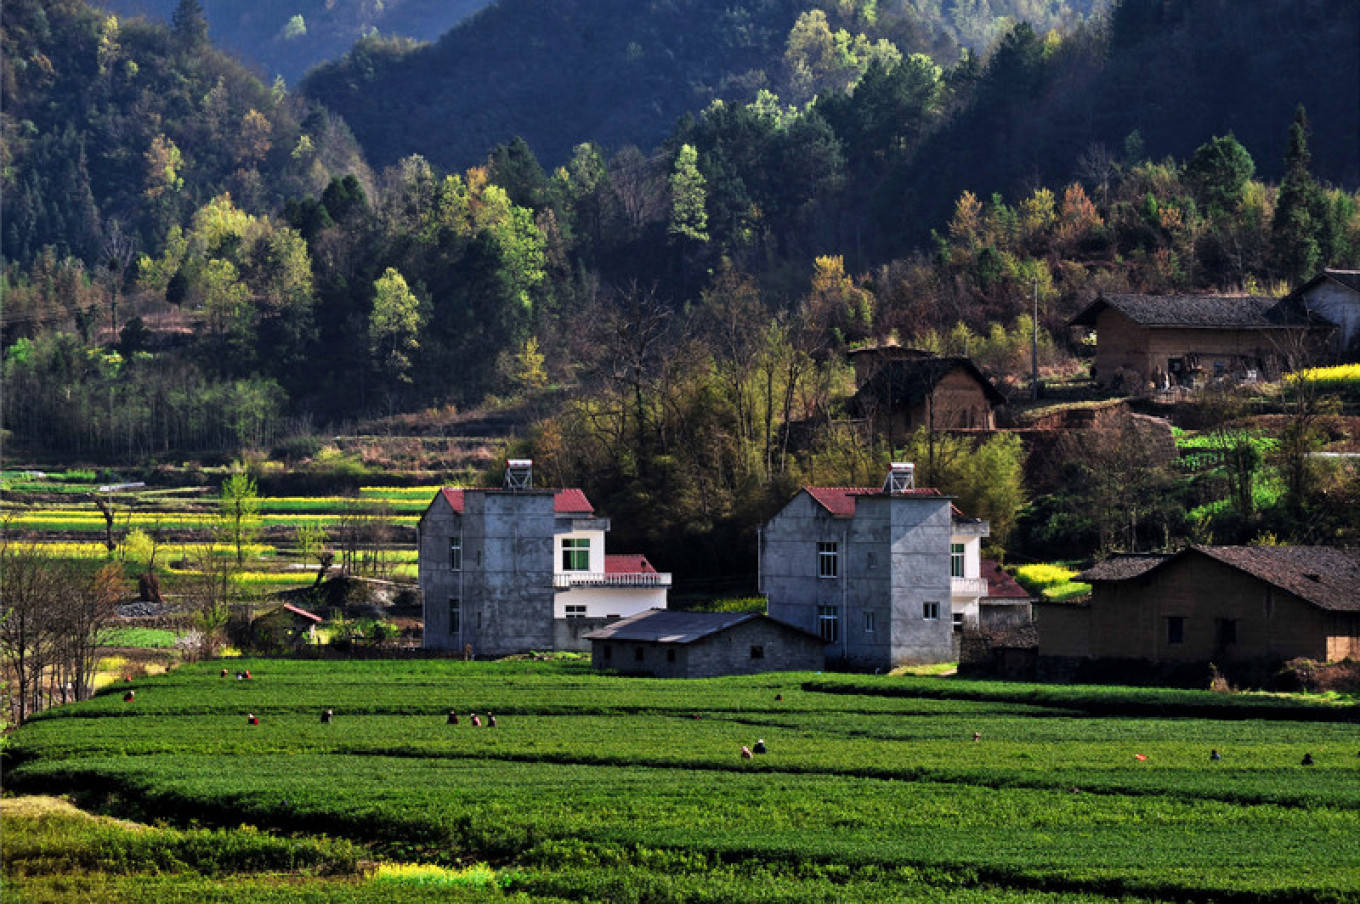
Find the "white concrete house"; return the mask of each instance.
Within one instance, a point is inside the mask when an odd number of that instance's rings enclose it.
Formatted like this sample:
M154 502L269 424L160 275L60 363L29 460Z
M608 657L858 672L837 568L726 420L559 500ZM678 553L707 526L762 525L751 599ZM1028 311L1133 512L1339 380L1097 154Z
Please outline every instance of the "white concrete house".
M980 540L990 532L988 522L963 517L938 489L915 487L913 466L896 462L882 487L805 487L763 527L760 540L759 587L767 596L770 616L821 635L827 643L827 660L858 668L891 668L902 664L947 661L957 657L957 633L979 624L980 600L987 595L987 582L980 572Z
M502 655L530 650L590 650L583 635L621 618L666 606L671 574L657 572L643 555L607 555L605 537L611 526L607 518L599 517L581 489L533 489L529 460L511 460L503 489L446 488L437 493L419 521L418 572L423 598L425 648L461 650L470 645L477 655Z

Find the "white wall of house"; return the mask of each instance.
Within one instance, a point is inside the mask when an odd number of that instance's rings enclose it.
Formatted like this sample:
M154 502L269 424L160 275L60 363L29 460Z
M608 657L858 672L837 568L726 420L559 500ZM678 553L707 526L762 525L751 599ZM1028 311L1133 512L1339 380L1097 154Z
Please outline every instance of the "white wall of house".
M568 617L567 606L585 606L585 614L577 616L588 618L627 617L639 614L654 608L667 608L667 587L598 587L582 586L559 592L555 595L554 618L560 619Z
M556 534L554 542L555 554L554 572L559 575L565 573L563 552L565 540L589 540L589 567L586 571L594 573L603 573L605 569L605 530L587 530L579 529Z

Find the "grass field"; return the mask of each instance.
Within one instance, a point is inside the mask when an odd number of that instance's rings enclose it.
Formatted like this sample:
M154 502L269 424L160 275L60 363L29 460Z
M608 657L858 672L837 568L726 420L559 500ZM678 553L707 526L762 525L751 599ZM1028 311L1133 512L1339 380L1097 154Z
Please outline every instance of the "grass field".
M748 901L1360 901L1360 724L1355 702L1144 689L1029 685L933 678L793 674L695 681L618 679L572 663L336 662L241 660L252 681L221 680L216 664L204 663L136 682L134 703L122 701L123 685L86 703L45 712L13 736L6 785L23 794L60 794L180 833L253 826L277 842L322 844L287 871L226 888L218 877L232 865L158 878L139 899L128 890L136 860L86 876L108 900L273 900L282 887L315 900L386 900L375 888L418 889L453 900ZM28 900L45 900L66 867L17 869L7 850L6 882ZM387 868L316 876L324 844L352 845ZM445 724L449 708L497 712L496 729ZM771 752L745 761L737 753L760 737ZM11 819L5 837L31 830ZM335 709L334 723L319 722L322 708Z

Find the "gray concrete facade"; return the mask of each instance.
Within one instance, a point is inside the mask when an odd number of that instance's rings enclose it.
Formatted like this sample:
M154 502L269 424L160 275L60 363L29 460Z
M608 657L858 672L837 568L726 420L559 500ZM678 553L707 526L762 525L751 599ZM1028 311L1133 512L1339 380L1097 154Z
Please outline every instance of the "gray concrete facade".
M554 513L554 492L550 490L517 491L485 490L463 493L463 511L460 515L439 495L420 519L418 575L424 598L425 648L459 650L470 644L477 656L496 656L534 649L552 649L554 641L553 609L554 539L559 519ZM461 569L453 570L449 543L456 537L461 543ZM451 600L458 602L458 629L451 627Z
M804 489L767 523L761 534L760 569L761 590L768 596L768 615L829 639L826 649L827 662L853 668L886 669L904 664L948 661L954 657L950 574L951 498L924 494L898 495L856 491L851 514L834 514ZM834 544L835 566L827 565Z

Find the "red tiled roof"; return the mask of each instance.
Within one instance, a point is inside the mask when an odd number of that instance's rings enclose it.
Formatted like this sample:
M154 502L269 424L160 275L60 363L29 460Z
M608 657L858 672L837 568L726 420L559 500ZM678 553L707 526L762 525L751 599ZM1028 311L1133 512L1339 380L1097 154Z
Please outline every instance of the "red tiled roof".
M554 500L554 511L559 514L574 513L589 513L595 510L581 489L577 488L566 488L555 491ZM462 514L464 510L464 490L460 488L443 488L441 492L452 508L457 514Z
M605 554L605 574L614 574L656 573L655 569L643 554Z
M290 604L284 604L282 608L289 612L306 618L314 622L319 623L323 621L321 617L313 613Z
M859 496L882 494L882 489L874 487L814 487L808 486L803 489L835 518L852 518L855 513L855 499ZM936 497L943 495L935 488L922 487L904 490L901 495L917 497Z
M1007 572L995 560L982 560L980 564L980 576L988 581L988 590L983 598L1000 599L1031 599L1031 595Z

